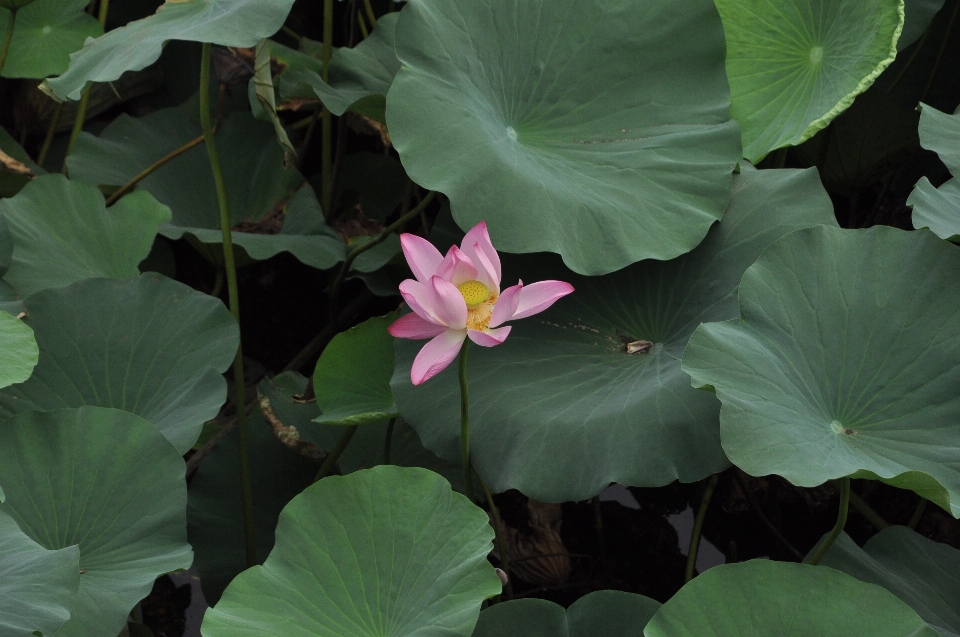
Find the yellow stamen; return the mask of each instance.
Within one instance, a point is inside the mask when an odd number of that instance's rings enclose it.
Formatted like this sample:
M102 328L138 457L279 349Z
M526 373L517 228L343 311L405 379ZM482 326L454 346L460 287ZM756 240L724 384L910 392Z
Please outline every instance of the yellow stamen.
M480 281L470 280L459 285L458 289L461 293L466 303L468 310L474 310L478 308L490 298L490 291L488 287Z

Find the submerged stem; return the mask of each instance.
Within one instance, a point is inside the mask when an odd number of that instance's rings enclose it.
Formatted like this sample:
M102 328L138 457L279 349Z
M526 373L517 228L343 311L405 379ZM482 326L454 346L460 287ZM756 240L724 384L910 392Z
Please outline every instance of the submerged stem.
M326 457L314 480L316 482L329 475L333 470L337 463L339 458L348 445L359 426L359 425L347 427L334 447Z
M699 548L700 539L703 525L708 507L714 491L719 479L719 474L713 474L708 482L695 519L694 527L692 531L685 571L685 583L692 580Z
M461 348L459 356L459 376L461 399L461 446L466 495L472 502L476 501L472 480L472 472L470 462L469 429L469 396L467 378L467 356L469 343L466 339Z
M211 43L204 43L202 50L200 89L200 118L209 159L216 187L219 208L225 271L229 298L229 308L239 328L240 314L236 267L233 249L229 209L224 177L216 144L210 110L210 97L209 93L211 54ZM244 375L241 343L238 347L233 366L236 396L239 451L246 556L247 566L254 566L257 561L253 520L253 507L248 448L248 432L246 424Z
M845 526L848 514L850 497L850 477L841 478L840 504L838 516L836 523L829 533L825 537L812 555L805 562L812 565L818 564L840 534Z
M15 23L17 12L17 8L10 9L10 15L7 27L2 44L0 47L0 73L2 71L6 61L13 36Z

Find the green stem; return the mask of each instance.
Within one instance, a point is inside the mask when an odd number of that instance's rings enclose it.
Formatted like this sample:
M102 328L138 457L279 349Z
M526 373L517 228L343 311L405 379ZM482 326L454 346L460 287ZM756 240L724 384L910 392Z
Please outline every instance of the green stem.
M364 6L371 25L371 28L376 25L377 20L371 4L370 0L363 0Z
M324 105L321 112L321 132L322 136L321 159L321 203L323 212L328 218L332 213L332 196L333 190L332 167L332 116L328 108ZM322 77L325 83L329 83L329 69L332 52L333 28L333 0L324 0L323 10Z
M358 429L359 425L346 427L334 448L326 457L314 480L316 482L322 479L330 474L336 466L338 460L341 455Z
M459 356L459 376L461 399L461 446L466 495L472 502L476 501L472 480L472 471L470 463L469 424L469 395L467 377L467 360L469 343L466 339L461 348Z
M43 167L50 150L64 106L64 101L57 104L53 115L42 146L37 158L36 162L38 166Z
M17 8L10 9L10 15L7 27L2 44L0 48L0 72L2 72L6 61L13 36L17 12Z
M201 135L179 148L169 153L146 168L110 196L106 201L106 206L109 207L129 192L133 190L138 183L168 162L204 142L205 136Z
M224 279L224 274L223 269L217 268L214 284L210 293L210 296L215 297L219 297L222 291L223 286L225 278Z
M866 501L856 494L855 492L851 491L850 496L850 504L872 525L878 530L882 530L890 526L876 511L869 506Z
M65 159L71 154L72 150L85 122L86 113L89 102L92 85L90 82L85 88L82 95L65 155ZM101 0L99 7L98 20L102 28L105 28L107 18L109 9L110 0ZM62 170L65 175L67 172L67 165L65 160Z
M928 500L922 496L908 524L909 529L915 530L921 519L925 510Z
M388 424L387 430L385 435L384 458L383 464L388 465L390 464L390 456L392 440L396 418L391 418Z
M340 288L354 260L361 254L385 241L393 232L415 217L428 206L435 196L435 192L430 192L416 207L403 215L396 221L388 226L375 238L355 248L347 254L336 277L330 287L330 298L329 302L331 318L335 312Z
M489 507L494 524L495 538L500 558L500 562L502 569L507 577L507 582L503 589L503 595L508 599L513 597L512 582L510 576L510 563L504 538L503 525L499 510L494 501L493 496L490 490L483 480L479 478L479 481Z
M230 218L225 182L214 135L214 129L211 118L209 89L210 81L211 43L204 43L202 50L200 89L200 118L218 198L223 251L229 299L229 308L239 328L240 322L240 312L236 268L232 242ZM237 423L239 438L239 454L243 509L246 557L247 565L252 566L257 563L253 517L253 505L248 450L248 434L244 407L246 403L242 350L240 343L233 365L237 412Z
M816 550L806 562L812 565L817 565L843 530L847 520L851 490L849 477L841 478L840 504L838 517L834 526L821 542Z
M709 480L703 495L695 520L694 527L692 531L685 571L685 583L692 580L698 553L701 534L703 525L708 507L719 478L719 474L713 474Z

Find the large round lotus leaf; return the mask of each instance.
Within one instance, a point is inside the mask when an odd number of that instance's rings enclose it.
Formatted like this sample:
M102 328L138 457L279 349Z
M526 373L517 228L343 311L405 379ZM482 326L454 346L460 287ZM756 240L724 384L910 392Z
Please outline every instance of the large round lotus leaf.
M322 412L316 419L318 423L347 426L373 423L399 417L390 385L394 367L393 338L387 331L388 326L398 318L399 313L391 313L383 317L374 317L351 329L337 335L325 348L318 361L313 378L317 405Z
M495 348L470 347L468 375L471 401L471 446L473 466L496 493L513 487L534 498L547 501L581 500L594 496L612 482L638 486L662 486L674 480L694 482L729 466L720 446L719 403L713 395L692 389L679 363L689 336L701 322L737 317L736 290L743 272L771 242L791 231L819 223L833 223L831 202L818 180L816 170L748 170L734 179L732 201L724 219L693 252L668 262L645 261L603 277L574 276L549 255L504 258L504 285L548 279L570 280L576 291L539 316L515 322L507 342ZM456 364L421 386L413 387L409 379L411 364L423 341L396 340L397 365L392 383L399 411L415 427L427 447L452 463L460 458L459 393ZM642 340L652 343L647 352L627 353L627 344L642 351ZM438 244L445 251L454 238Z
M845 574L826 567L761 560L714 567L689 582L655 614L644 630L645 637L795 637L813 635L820 637L848 637L852 635L869 635L873 637L938 637L936 633L908 606L881 587L861 582Z
M723 67L724 39L716 9L710 0L474 0L411 0L397 22L397 55L402 64L387 97L387 121L393 142L410 177L423 186L449 195L454 217L463 229L486 219L495 246L509 252L558 251L572 270L591 275L608 273L642 259L669 259L692 250L728 204L732 168L740 157L739 130L729 119L729 91Z
M39 352L33 331L21 320L10 314L0 311L0 388L25 381L29 378L38 360Z
M27 637L38 631L45 635L52 635L68 618L76 600L80 577L80 551L76 545L57 550L47 550L25 535L14 520L7 514L0 512L0 633L6 637ZM0 504L4 494L0 491Z
M235 47L253 47L261 39L272 35L281 28L294 0L233 0L225 3L220 0L168 0L162 4L154 15L130 23L88 43L79 51L70 56L70 68L59 77L44 83L60 98L78 100L87 81L106 82L118 79L124 71L142 69L159 59L164 44L171 40L203 42Z
M80 49L87 38L96 38L104 33L98 21L85 11L89 0L39 0L27 2L14 0L14 4L24 7L17 10L8 56L1 75L8 78L42 78L64 72L70 63L70 54ZM0 34L6 33L11 13L7 10L14 7L0 8ZM8 0L0 6L8 4Z
M43 411L87 405L116 408L136 414L154 424L182 455L198 438L204 422L214 417L226 398L226 383L221 374L231 365L237 351L239 336L235 321L220 301L158 274L147 273L138 279L119 281L92 278L64 289L48 290L29 297L24 303L41 352L35 372L26 382L0 390L0 421L23 411Z
M661 606L659 602L643 596L620 591L604 590L591 593L579 599L567 609L550 601L538 599L521 599L493 605L482 612L472 637L605 637L643 637L643 628Z
M907 200L907 204L913 208L912 222L915 228L928 228L941 238L960 243L960 108L951 116L924 104L920 104L921 112L919 127L920 142L924 148L935 151L954 177L936 189L926 177L922 177Z
M0 480L8 497L0 510L12 516L26 535L49 551L79 545L81 574L78 596L69 620L56 633L56 637L101 637L118 634L132 608L149 593L157 576L191 566L192 552L186 541L186 496L185 467L181 455L151 424L136 415L112 409L86 407L48 412L27 412L0 425Z
M727 70L732 96L731 114L742 126L744 157L756 162L773 149L804 142L848 107L894 59L903 21L903 0L715 0L723 21L727 45Z
M944 4L944 0L904 0L904 21L903 28L897 43L898 52L903 50L921 37L933 18Z
M334 115L341 115L350 108L381 122L385 121L385 97L400 66L395 52L396 26L399 13L387 13L380 17L370 35L355 47L336 49L330 60L329 83L324 82L319 72L303 70L286 72L281 83L281 94L284 98L317 96Z
M297 170L283 168L283 155L272 126L258 121L248 112L234 112L227 117L216 138L223 168L233 231L233 241L253 259L262 260L287 250L305 264L322 269L329 268L344 258L345 245L325 224L321 210L310 188L299 189L306 181ZM67 160L71 176L98 185L121 186L159 159L202 134L199 123L184 106L161 110L138 119L123 115L114 120L98 137L84 132L79 136L74 151ZM159 231L168 238L178 239L187 234L206 244L220 244L222 240L216 188L206 149L200 144L162 167L140 182L139 187L149 192L172 209L172 220Z
M723 404L720 415L722 446L732 462L752 475L779 474L798 486L811 487L841 476L880 479L895 486L911 489L960 517L960 459L954 451L960 444L960 365L960 289L957 285L960 251L927 232L909 232L882 226L857 231L820 226L795 232L772 245L744 274L739 293L741 319L701 325L691 338L683 357L683 368L693 379L694 386L712 386Z
M240 478L238 434L234 431L224 438L203 462L191 480L188 493L188 538L196 553L194 567L199 573L206 601L214 605L232 579L247 567ZM260 562L266 559L274 544L274 531L281 511L289 501L312 483L320 465L297 455L278 441L261 415L257 413L247 418L257 555Z
M891 526L869 539L862 549L846 534L841 534L823 558L821 564L843 571L862 581L882 586L905 602L944 636L960 634L960 551L948 545L930 540L904 526Z
M323 479L292 500L280 515L274 548L264 565L248 569L232 582L215 608L207 611L202 628L204 637L287 636L346 637L469 636L475 625L482 601L500 592L500 581L486 557L492 547L493 531L484 512L452 489L443 478L427 470L385 466Z
M13 259L5 278L23 298L46 288L66 286L85 279L103 277L122 279L139 276L138 264L149 254L159 226L170 220L170 210L145 192L133 193L110 208L105 208L103 195L93 186L68 180L61 175L52 174L39 177L28 184L13 198L0 200L0 212L5 218L14 247Z

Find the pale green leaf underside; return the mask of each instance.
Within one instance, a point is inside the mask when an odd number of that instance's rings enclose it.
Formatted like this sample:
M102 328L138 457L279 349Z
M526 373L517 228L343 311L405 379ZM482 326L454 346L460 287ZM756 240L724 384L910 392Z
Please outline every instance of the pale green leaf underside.
M692 250L728 204L732 168L740 156L738 127L729 120L729 91L723 68L724 45L722 27L710 0L651 0L639 10L632 0L478 0L467 3L450 0L413 0L402 10L397 25L397 56L402 65L387 96L387 121L393 142L410 177L423 186L449 195L454 218L463 229L485 219L496 247L509 252L558 252L572 271L591 275L606 274L642 259L669 259Z
M212 43L225 46L252 47L261 39L272 35L280 29L292 5L293 0L169 0L163 3L154 15L130 23L88 43L82 49L71 56L70 67L62 76L48 81L49 88L62 99L78 100L87 81L104 82L115 80L125 71L143 69L158 59L166 42L170 40L181 40Z
M47 550L25 535L14 520L0 511L0 633L7 637L30 637L36 630L45 635L52 635L69 617L77 596L80 577L80 551L76 545L57 550ZM0 491L0 503L4 497Z
M822 565L843 571L862 581L882 586L905 602L945 637L960 635L960 551L948 545L930 540L904 526L891 526L869 539L862 549L845 533L840 536L821 561Z
M286 250L305 264L321 269L330 268L345 257L345 245L326 225L318 202L298 170L283 168L283 150L278 146L273 126L256 120L247 112L236 112L227 116L216 138L224 173L234 242L252 259L263 260ZM97 137L82 132L68 161L71 176L98 185L121 186L158 160L201 134L200 124L185 106L158 111L137 119L122 114ZM212 244L219 253L222 236L215 183L205 147L201 144L168 163L140 182L139 188L147 191L172 209L172 220L159 231L173 240L187 235L204 244ZM260 232L235 230L241 224L248 228L267 219ZM279 230L273 227L278 208L282 212ZM223 259L217 253L213 260Z
M788 232L819 223L833 223L832 205L814 170L757 171L749 167L734 179L732 201L725 217L693 252L668 262L644 261L603 277L581 277L568 272L552 254L504 258L504 286L547 279L571 281L576 291L543 314L516 322L506 343L494 348L471 347L468 372L471 401L471 452L473 466L496 493L513 487L532 497L548 501L582 500L596 495L612 482L637 486L662 486L674 480L693 482L729 466L720 446L719 403L713 395L693 390L679 363L687 339L701 322L736 317L736 289L742 274L767 245ZM399 411L414 426L429 449L451 462L459 462L459 392L456 364L418 388L409 383L410 366L423 341L396 340L397 365L392 384ZM626 354L625 343L641 339L654 343L647 354ZM453 238L437 244L445 252Z
M645 637L795 637L801 635L815 635L819 637L848 637L852 635L876 637L938 637L936 633L909 606L878 586L861 582L846 574L826 567L761 560L717 566L703 573L687 584L657 612L644 630Z
M205 637L283 636L358 637L440 635L470 637L483 600L500 592L501 584L486 556L492 547L493 532L483 511L452 490L443 478L427 470L383 466L343 476L328 477L308 488L288 504L280 516L274 548L265 564L245 571L230 584L217 606L206 613L202 628Z
M342 425L357 425L377 422L394 418L398 415L390 384L394 369L393 338L386 330L400 315L395 312L382 317L371 318L357 326L337 335L324 350L319 359L313 377L317 405L322 413L315 420L321 424Z
M170 219L170 210L145 192L133 193L110 208L105 207L103 195L93 186L75 181L69 181L60 174L43 175L30 182L13 198L0 200L0 215L4 216L14 247L12 263L4 278L24 297L47 288L63 287L85 279L103 277L120 279L133 278L139 275L138 265L149 253L159 227Z
M85 11L89 0L37 0L17 12L13 33L7 58L2 70L2 76L9 78L42 78L64 72L69 65L70 54L80 49L88 37L96 38L104 33L98 21ZM0 34L5 33L9 23L10 12L0 8Z
M39 352L36 340L32 329L15 316L0 311L0 388L24 381L29 378L37 363Z
M921 145L926 149L935 151L954 176L938 188L934 187L926 177L921 178L906 203L913 208L912 222L915 228L928 228L938 236L949 241L960 242L960 110L952 115L941 112L925 104L921 104L919 131Z
M613 590L603 590L591 593L579 599L567 609L550 601L539 599L519 599L493 605L482 612L472 637L643 637L643 628L660 607L660 603L644 596Z
M216 416L226 397L226 383L221 374L229 368L237 351L239 336L235 321L221 301L158 274L148 273L136 279L120 281L101 279L86 280L63 289L48 290L29 297L24 303L41 352L34 374L25 382L0 390L0 421L29 409L43 411L88 405L121 409L140 416L158 428L181 454L189 450L198 438L204 422Z
M46 412L28 412L10 419L0 427L0 480L8 497L0 511L12 516L26 535L49 551L79 545L81 576L77 600L69 620L56 632L56 637L100 637L118 634L133 606L149 593L157 576L191 566L192 552L186 541L186 490L184 461L177 450L147 421L123 411L94 407Z
M852 103L894 59L903 21L903 0L716 0L722 18L728 50L726 64L732 96L731 115L742 125L744 157L755 162L774 149L801 143L826 126Z
M385 97L400 66L395 53L396 25L399 12L381 15L369 36L354 48L337 48L330 59L329 83L324 82L319 72L301 70L285 72L280 85L283 98L317 96L334 115L341 115L353 106L360 112L379 121L384 121Z
M821 226L795 232L772 245L744 275L740 290L740 319L702 325L692 336L684 354L683 367L696 385L711 385L723 404L720 415L723 448L732 462L752 475L780 474L795 485L809 487L843 476L873 478L916 491L960 517L960 460L953 451L960 445L960 369L956 354L960 345L960 289L956 284L960 256L955 247L926 232L907 232L882 226L864 230L844 230Z

